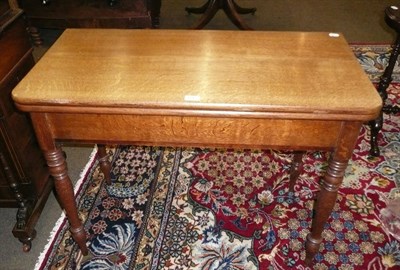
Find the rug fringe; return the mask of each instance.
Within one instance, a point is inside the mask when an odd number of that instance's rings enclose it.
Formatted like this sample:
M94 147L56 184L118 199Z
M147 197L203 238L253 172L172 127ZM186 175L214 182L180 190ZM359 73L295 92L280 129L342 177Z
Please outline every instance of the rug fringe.
M57 221L56 221L54 226L48 238L47 243L43 250L39 256L36 262L34 270L38 270L42 269L44 259L45 259L52 244L55 236L58 232L62 225L66 220L66 216L64 212L64 210ZM92 165L97 153L97 144L93 149L88 159L88 161L85 166L80 173L79 178L76 183L74 187L74 191L75 195L77 194L81 187L86 177L88 172Z

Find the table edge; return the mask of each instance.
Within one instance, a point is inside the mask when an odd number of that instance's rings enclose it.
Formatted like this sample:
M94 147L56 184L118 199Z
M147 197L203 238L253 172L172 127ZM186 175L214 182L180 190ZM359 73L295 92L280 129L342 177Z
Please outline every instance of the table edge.
M172 104L162 106L146 107L137 106L133 107L117 106L119 107L101 106L59 105L60 106L50 105L39 105L23 104L15 102L16 107L22 111L30 113L61 113L88 114L135 115L160 115L183 116L216 117L227 117L236 118L240 117L251 118L271 118L294 119L336 120L357 121L368 121L376 119L380 113L382 105L376 106L367 111L365 108L351 108L351 110L324 110L301 107L280 107L276 106L268 108L264 106L264 108L254 107L254 110L250 110L249 107L243 108L230 106L220 107L216 108L212 106L184 107L175 106Z

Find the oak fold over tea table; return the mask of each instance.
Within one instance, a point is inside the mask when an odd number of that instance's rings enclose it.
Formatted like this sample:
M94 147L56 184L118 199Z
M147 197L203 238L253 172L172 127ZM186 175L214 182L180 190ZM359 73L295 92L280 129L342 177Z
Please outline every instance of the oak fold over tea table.
M377 117L381 107L381 99L360 66L342 35L329 33L194 30L129 30L107 29L67 29L37 64L12 92L13 99L20 110L30 113L37 137L55 182L56 191L70 223L73 236L84 255L88 253L85 231L79 219L72 186L59 142L92 142L102 145L110 143L147 145L291 149L296 151L311 150L327 150L333 152L316 201L311 229L306 242L306 263L311 262L322 240L321 233L335 203L338 191L362 124ZM104 148L99 146L103 170L106 166Z

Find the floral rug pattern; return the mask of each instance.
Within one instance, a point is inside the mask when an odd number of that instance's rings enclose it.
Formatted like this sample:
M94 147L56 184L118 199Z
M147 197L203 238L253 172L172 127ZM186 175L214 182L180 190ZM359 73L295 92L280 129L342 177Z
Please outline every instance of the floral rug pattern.
M113 167L111 185L106 185L96 160L90 167L77 196L80 216L84 223L88 238L89 255L83 257L72 240L65 219L60 225L49 249L36 269L169 269L173 270L204 269L246 270L251 269L308 269L303 263L305 257L304 242L309 230L314 199L319 189L318 182L327 165L328 152L307 152L303 157L303 168L293 192L288 189L289 172L293 156L291 152L265 150L177 148L167 148L128 146L117 146L108 149ZM369 158L369 126L363 127L334 209L323 233L324 240L316 257L313 269L400 269L400 117L385 115L384 130L379 139L381 157ZM352 49L372 81L376 83L387 60L389 46L353 46ZM395 69L394 80L389 89L389 98L393 103L400 100L400 80Z

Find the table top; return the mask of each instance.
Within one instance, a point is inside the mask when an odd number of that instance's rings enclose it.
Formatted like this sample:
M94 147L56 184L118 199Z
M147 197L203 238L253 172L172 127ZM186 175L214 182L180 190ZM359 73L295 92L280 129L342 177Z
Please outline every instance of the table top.
M197 30L67 29L29 73L13 91L12 95L18 107L25 111L77 111L95 113L117 113L134 109L145 111L169 110L195 113L202 111L212 112L223 111L233 115L242 113L259 114L289 113L292 117L323 118L327 115L335 119L368 120L375 118L380 111L381 99L367 77L341 34L306 32L222 31L218 30Z

